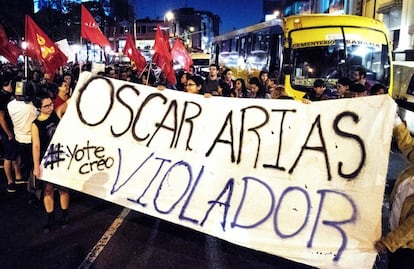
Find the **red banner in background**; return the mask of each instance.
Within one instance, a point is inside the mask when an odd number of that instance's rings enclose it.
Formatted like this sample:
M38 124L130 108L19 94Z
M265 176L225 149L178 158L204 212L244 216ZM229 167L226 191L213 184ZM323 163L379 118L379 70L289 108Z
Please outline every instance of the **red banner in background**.
M172 56L172 58L180 63L187 72L190 72L190 67L193 63L191 56L179 38L176 38L173 45L171 52Z
M26 55L32 58L39 60L43 65L45 69L45 73L49 74L52 81L53 77L57 68L64 66L67 62L67 57L59 48L41 29L32 19L30 16L26 15L26 21L25 28L26 40L27 44Z
M129 34L128 33L125 46L123 50L123 53L129 57L131 61L131 65L136 67L139 72L140 70L140 72L144 70L146 65L146 60L142 54L137 49L133 37Z
M18 59L19 55L22 55L22 50L18 47L12 43L10 42L4 29L1 24L0 27L0 55L4 56L10 63L15 64L16 64Z
M176 85L176 79L175 72L173 68L173 59L170 51L169 40L167 35L162 32L159 26L157 26L155 37L154 50L154 54L152 58L152 61L157 64L159 68L161 68L165 75L167 82L172 85Z
M108 39L104 36L95 20L85 6L82 3L81 8L81 37L86 39L93 43L98 45L102 47L105 47L110 46Z

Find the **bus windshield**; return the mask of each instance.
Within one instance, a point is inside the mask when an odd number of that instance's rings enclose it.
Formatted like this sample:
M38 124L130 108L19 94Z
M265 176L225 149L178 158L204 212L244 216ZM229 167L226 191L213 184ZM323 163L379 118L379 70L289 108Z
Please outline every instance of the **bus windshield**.
M390 81L390 64L388 54L388 45L386 36L382 32L356 27L334 27L299 29L291 32L290 55L287 55L290 59L292 66L292 71L290 79L291 86L296 90L305 91L313 87L313 82L317 79L322 79L326 82L327 86L334 86L339 78L346 77L353 79L353 73L356 68L362 66L367 70L367 79L372 84L381 83L389 87Z

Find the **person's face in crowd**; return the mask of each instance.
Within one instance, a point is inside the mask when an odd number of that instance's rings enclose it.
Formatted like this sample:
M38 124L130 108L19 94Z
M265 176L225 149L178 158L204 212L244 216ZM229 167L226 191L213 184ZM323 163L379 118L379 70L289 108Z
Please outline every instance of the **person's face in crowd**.
M238 79L235 83L235 89L241 89L242 88L242 84Z
M276 84L274 80L272 79L267 79L266 82L266 87L269 89L276 86Z
M268 73L265 73L261 74L260 79L263 81L261 82L265 82L268 78Z
M42 100L42 104L40 108L40 112L44 114L51 114L54 109L54 107L53 102L51 98L45 98Z
M58 91L64 93L66 95L67 95L69 91L69 87L67 83L65 82L67 81L62 81L61 85L59 86Z
M229 81L233 78L233 74L232 71L227 71L227 73L225 75L225 80Z
M45 73L43 76L43 78L41 82L41 83L46 84L50 82L50 78L49 74Z
M186 84L185 86L186 92L197 94L199 93L201 89L201 84L199 87L193 80L189 79Z
M181 76L180 81L181 83L185 85L187 82L187 74L185 73Z
M380 88L376 94L378 95L383 94L387 93L386 92L384 88Z
M314 87L316 93L320 95L322 95L325 89L324 87Z
M342 96L346 94L349 88L349 86L343 85L339 83L337 83L337 86L336 84L338 94Z
M110 76L108 77L115 78L116 77L116 73L115 70L110 70L108 74Z
M64 82L65 80L68 86L71 84L72 78L71 76L67 75L65 75L63 79L64 79Z
M273 99L277 99L282 95L283 89L282 87L278 87L275 85L276 86L272 86L270 90L272 100Z
M252 93L257 94L259 90L259 86L255 84L250 84L250 89Z
M355 71L353 74L353 76L355 81L360 81L364 78L360 75L359 71Z
M217 67L215 66L210 66L209 69L209 73L210 77L216 77L218 72Z

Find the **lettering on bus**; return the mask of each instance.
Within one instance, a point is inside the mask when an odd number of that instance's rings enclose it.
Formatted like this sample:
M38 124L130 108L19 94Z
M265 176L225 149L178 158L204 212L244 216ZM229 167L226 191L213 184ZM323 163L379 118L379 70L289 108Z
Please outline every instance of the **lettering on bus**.
M346 42L347 46L358 45L356 46L361 46L372 47L377 49L380 50L382 46L381 44L376 43L365 40L346 40Z
M292 48L295 49L310 47L326 46L330 46L335 45L335 41L333 40L325 40L321 41L315 41L299 43L292 44Z

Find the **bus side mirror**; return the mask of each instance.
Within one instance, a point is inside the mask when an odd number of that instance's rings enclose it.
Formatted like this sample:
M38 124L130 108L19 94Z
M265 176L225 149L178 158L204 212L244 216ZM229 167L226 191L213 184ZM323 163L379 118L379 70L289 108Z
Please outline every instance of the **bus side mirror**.
M283 68L283 73L288 75L292 74L293 70L293 69L292 65L284 65Z

